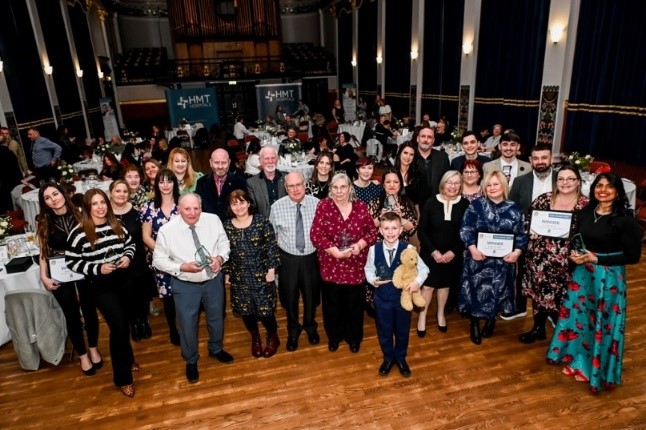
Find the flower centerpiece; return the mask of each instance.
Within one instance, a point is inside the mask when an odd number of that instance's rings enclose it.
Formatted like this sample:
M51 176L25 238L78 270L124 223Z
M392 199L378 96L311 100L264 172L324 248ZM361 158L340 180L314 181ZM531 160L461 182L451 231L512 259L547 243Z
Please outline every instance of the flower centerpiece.
M590 154L584 155L580 154L575 151L568 155L566 154L561 154L561 159L565 162L573 165L577 167L581 172L585 172L589 171L590 163L595 160Z
M464 130L457 127L453 127L455 128L451 134L451 141L455 144L461 144L462 137L464 133Z
M103 156L105 153L109 152L110 146L110 145L106 143L102 143L102 144L97 145L95 152L96 153L100 156Z
M137 132L130 131L126 129L122 129L122 134L124 138L124 140L133 143L137 142L136 141L136 139L139 135L139 133Z
M2 240L6 238L10 234L12 227L12 221L10 217L6 216L1 216L0 219L0 240Z
M75 173L73 165L69 164L64 161L61 161L61 164L57 167L60 172L60 182L63 183L70 184L73 182Z
M292 154L296 153L300 153L302 149L300 141L296 140L289 140L283 143L285 153L289 153Z

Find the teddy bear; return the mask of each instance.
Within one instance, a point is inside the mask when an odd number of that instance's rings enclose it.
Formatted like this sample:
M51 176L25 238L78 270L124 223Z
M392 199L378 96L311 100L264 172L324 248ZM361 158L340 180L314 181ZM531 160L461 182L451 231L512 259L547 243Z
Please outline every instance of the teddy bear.
M411 294L410 292L405 290L408 285L415 280L418 274L417 263L419 257L417 251L413 248L408 248L401 252L400 258L401 264L394 272L392 282L395 287L402 290L400 302L403 309L410 311L413 309L413 304L419 307L424 307L426 303L420 292L418 291Z

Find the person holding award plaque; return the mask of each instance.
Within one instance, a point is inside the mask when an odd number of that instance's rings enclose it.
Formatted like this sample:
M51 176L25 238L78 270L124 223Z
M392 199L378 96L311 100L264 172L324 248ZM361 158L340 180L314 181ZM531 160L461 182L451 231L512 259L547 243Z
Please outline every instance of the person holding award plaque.
M591 186L590 204L579 213L576 233L572 240L570 260L576 265L560 310L560 316L546 356L548 364L564 364L563 373L578 381L588 383L592 392L613 388L621 383L622 364L625 336L626 310L626 264L635 264L640 260L641 248L639 227L630 208L621 178L611 173L603 173L597 175Z
M247 192L243 190L235 190L228 196L230 218L223 225L230 242L230 252L229 259L223 270L231 285L231 302L234 315L242 317L245 326L252 337L252 355L257 358L262 356L268 358L274 355L278 349L280 342L277 332L277 323L275 315L277 299L276 280L276 270L280 263L276 234L269 220L260 214L255 214L255 208ZM259 320L267 331L267 342L263 351L258 326Z
M418 214L414 204L404 192L403 180L399 171L393 168L389 168L383 175L383 189L380 196L369 203L369 210L376 226L378 227L380 223L380 217L387 212L396 212L401 218L403 228L400 239L408 242L417 230L418 220Z
M509 187L506 178L502 172L495 170L486 174L483 183L484 196L472 202L465 213L460 230L460 237L467 248L461 281L461 292L459 300L459 312L471 316L470 338L473 343L479 345L482 337L492 337L495 326L496 317L499 312L511 312L515 310L514 283L516 272L515 263L525 247L528 240L524 230L522 210L513 202L508 200ZM480 319L486 319L484 327L480 331Z
M530 331L520 335L519 341L527 344L546 339L545 325L549 316L555 323L558 318L558 311L570 280L569 240L575 227L574 213L587 206L589 198L581 194L581 175L574 165L563 165L557 175L555 191L542 194L532 202L526 222L529 226L529 241L525 257L526 265L522 275L523 295L532 299L534 319L534 325Z
M86 192L83 199L84 209L80 224L72 230L67 240L67 247L65 255L67 265L72 271L82 274L89 280L96 305L106 321L110 330L110 354L112 359L113 379L114 384L119 387L124 395L132 398L135 393L132 372L142 370L135 361L130 341L129 325L127 310L126 270L134 257L135 245L130 235L113 213L109 200L104 191L94 188Z
M328 349L332 352L337 351L341 340L347 341L353 353L358 353L363 336L363 305L365 296L364 283L364 271L369 247L375 243L377 238L377 229L365 203L356 198L350 178L344 173L338 173L331 180L329 197L320 201L316 210L310 234L311 241L317 251L323 283L322 288L322 308L325 331L328 337Z
M40 216L38 216L37 233L41 253L39 261L41 282L45 288L53 294L65 315L67 331L73 346L79 356L81 369L86 376L94 375L97 369L103 368L103 361L97 347L98 342L99 324L90 286L86 280L66 268L64 255L67 244L67 237L80 220L81 214L73 205L68 195L59 184L51 182L41 187L39 193ZM83 327L87 335L87 349L83 334ZM83 324L80 317L79 305L83 315Z

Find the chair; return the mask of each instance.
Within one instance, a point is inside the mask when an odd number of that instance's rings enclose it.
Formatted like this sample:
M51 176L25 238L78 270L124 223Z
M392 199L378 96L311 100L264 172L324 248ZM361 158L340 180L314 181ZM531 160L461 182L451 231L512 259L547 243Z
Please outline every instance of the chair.
M372 138L366 142L366 156L375 158L377 162L381 162L383 154L383 147L381 143L376 139Z
M307 142L309 139L308 133L306 132L300 132L302 133L298 133L297 138L298 136L299 141L301 141L301 143Z
M601 161L594 161L590 163L589 167L589 171L593 173L599 173L600 169L604 170L608 169L608 171L612 169L609 163Z
M23 232L27 224L24 218L23 210L19 209L14 211L4 213L2 216L11 218L11 234L18 234Z

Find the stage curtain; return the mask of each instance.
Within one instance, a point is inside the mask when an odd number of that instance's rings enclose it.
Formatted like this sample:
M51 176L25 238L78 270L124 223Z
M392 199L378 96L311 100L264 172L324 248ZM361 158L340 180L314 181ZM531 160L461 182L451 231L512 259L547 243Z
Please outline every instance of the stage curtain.
M359 8L358 25L358 75L359 79L358 86L360 95L369 105L373 102L377 92L377 67L376 58L377 54L378 6L378 2L366 2Z
M385 99L391 107L395 117L400 118L409 115L410 95L410 67L411 61L410 57L412 10L412 0L386 1L386 14L385 53L384 57L385 69Z
M338 53L338 60L339 92L342 85L348 83L353 83L353 69L351 64L352 56L352 15L349 9L347 13L344 11L339 14L338 19L338 31L337 35ZM340 98L340 91L338 98Z

